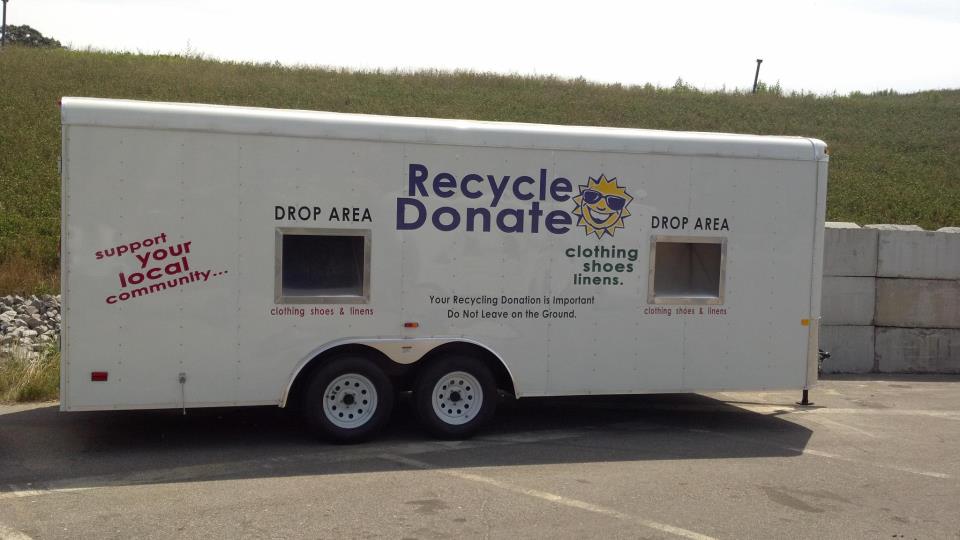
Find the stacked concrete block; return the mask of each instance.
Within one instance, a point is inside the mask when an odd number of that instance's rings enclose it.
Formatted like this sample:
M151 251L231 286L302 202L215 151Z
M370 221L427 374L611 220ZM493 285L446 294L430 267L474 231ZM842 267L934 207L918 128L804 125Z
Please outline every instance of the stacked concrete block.
M825 226L823 276L860 276L875 277L877 269L877 246L879 230L863 229L854 223L838 222L828 222Z
M826 224L825 233L823 291L821 312L820 347L831 352L831 358L824 363L824 373L863 373L875 371L875 331L874 324L876 289L878 230L862 228L853 223L830 222Z
M889 372L922 373L960 373L960 329L905 328L893 327L877 327L875 339L877 361L880 371Z
M889 230L891 231L879 231L878 250L877 276L888 278L909 278L943 280L960 280L960 234L939 231L935 232L927 231L918 232Z
M876 369L881 372L919 372L960 373L960 234L951 231L956 228L948 228L937 232L885 230L879 231L876 309Z
M862 228L846 223L829 223L826 227L822 309L821 347L831 352L833 357L824 364L824 372L869 372L960 373L960 228L952 227L930 232L913 225L868 225Z
M960 328L960 281L954 280L924 279L903 279L877 278L875 324L879 326L906 328Z
M869 224L864 226L864 228L869 229L887 231L923 231L923 229L916 225L890 224Z
M827 325L862 326L869 326L874 324L876 291L876 277L840 276L828 276L824 275L822 286L822 324Z

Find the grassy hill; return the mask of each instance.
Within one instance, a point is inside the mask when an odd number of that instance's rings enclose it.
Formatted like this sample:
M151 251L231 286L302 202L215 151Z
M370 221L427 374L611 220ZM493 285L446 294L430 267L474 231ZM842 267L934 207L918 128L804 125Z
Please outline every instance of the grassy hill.
M889 92L843 96L784 95L776 90L759 94L703 92L679 84L673 88L629 87L545 78L516 77L469 73L359 73L336 70L228 63L176 56L154 56L8 47L0 52L0 292L51 290L58 289L59 179L58 160L60 148L58 98L66 95L227 104L395 115L745 133L803 135L824 139L831 147L828 219L867 223L913 223L928 228L960 224L960 91L952 90L900 95Z

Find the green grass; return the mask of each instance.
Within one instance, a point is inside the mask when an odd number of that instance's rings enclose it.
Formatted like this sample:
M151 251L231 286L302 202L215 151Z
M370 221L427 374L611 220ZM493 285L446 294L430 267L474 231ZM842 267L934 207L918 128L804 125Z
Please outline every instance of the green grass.
M29 292L56 289L57 241L59 222L59 123L57 101L63 95L227 104L413 116L764 134L800 135L821 138L831 146L828 219L869 223L908 223L929 229L960 224L960 90L942 90L903 95L890 92L844 96L786 95L775 88L756 95L740 92L702 92L682 84L669 88L602 85L544 77L520 77L470 73L421 72L409 74L366 72L229 63L179 56L156 56L10 47L0 53L0 290ZM39 269L35 272L22 272L24 265Z
M60 371L60 354L53 345L41 352L38 357L31 358L22 350L18 348L9 354L0 354L0 402L24 402L57 400L59 395Z

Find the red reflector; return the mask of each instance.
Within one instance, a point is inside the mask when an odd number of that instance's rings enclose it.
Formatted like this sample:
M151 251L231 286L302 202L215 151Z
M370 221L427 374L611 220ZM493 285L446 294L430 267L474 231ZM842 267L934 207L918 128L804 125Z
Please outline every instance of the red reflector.
M405 322L404 325L405 328L417 328L419 327L419 323L417 322Z
M104 371L95 371L91 373L91 381L99 382L108 381L108 372Z

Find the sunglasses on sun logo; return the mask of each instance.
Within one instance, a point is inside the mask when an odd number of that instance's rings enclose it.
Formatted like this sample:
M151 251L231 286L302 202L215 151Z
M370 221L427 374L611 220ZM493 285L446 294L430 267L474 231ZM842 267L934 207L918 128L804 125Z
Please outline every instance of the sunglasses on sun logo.
M614 211L619 211L623 209L626 203L625 198L614 195L604 195L597 191L588 189L582 192L582 196L584 201L589 204L595 204L602 198L604 198L608 207Z

